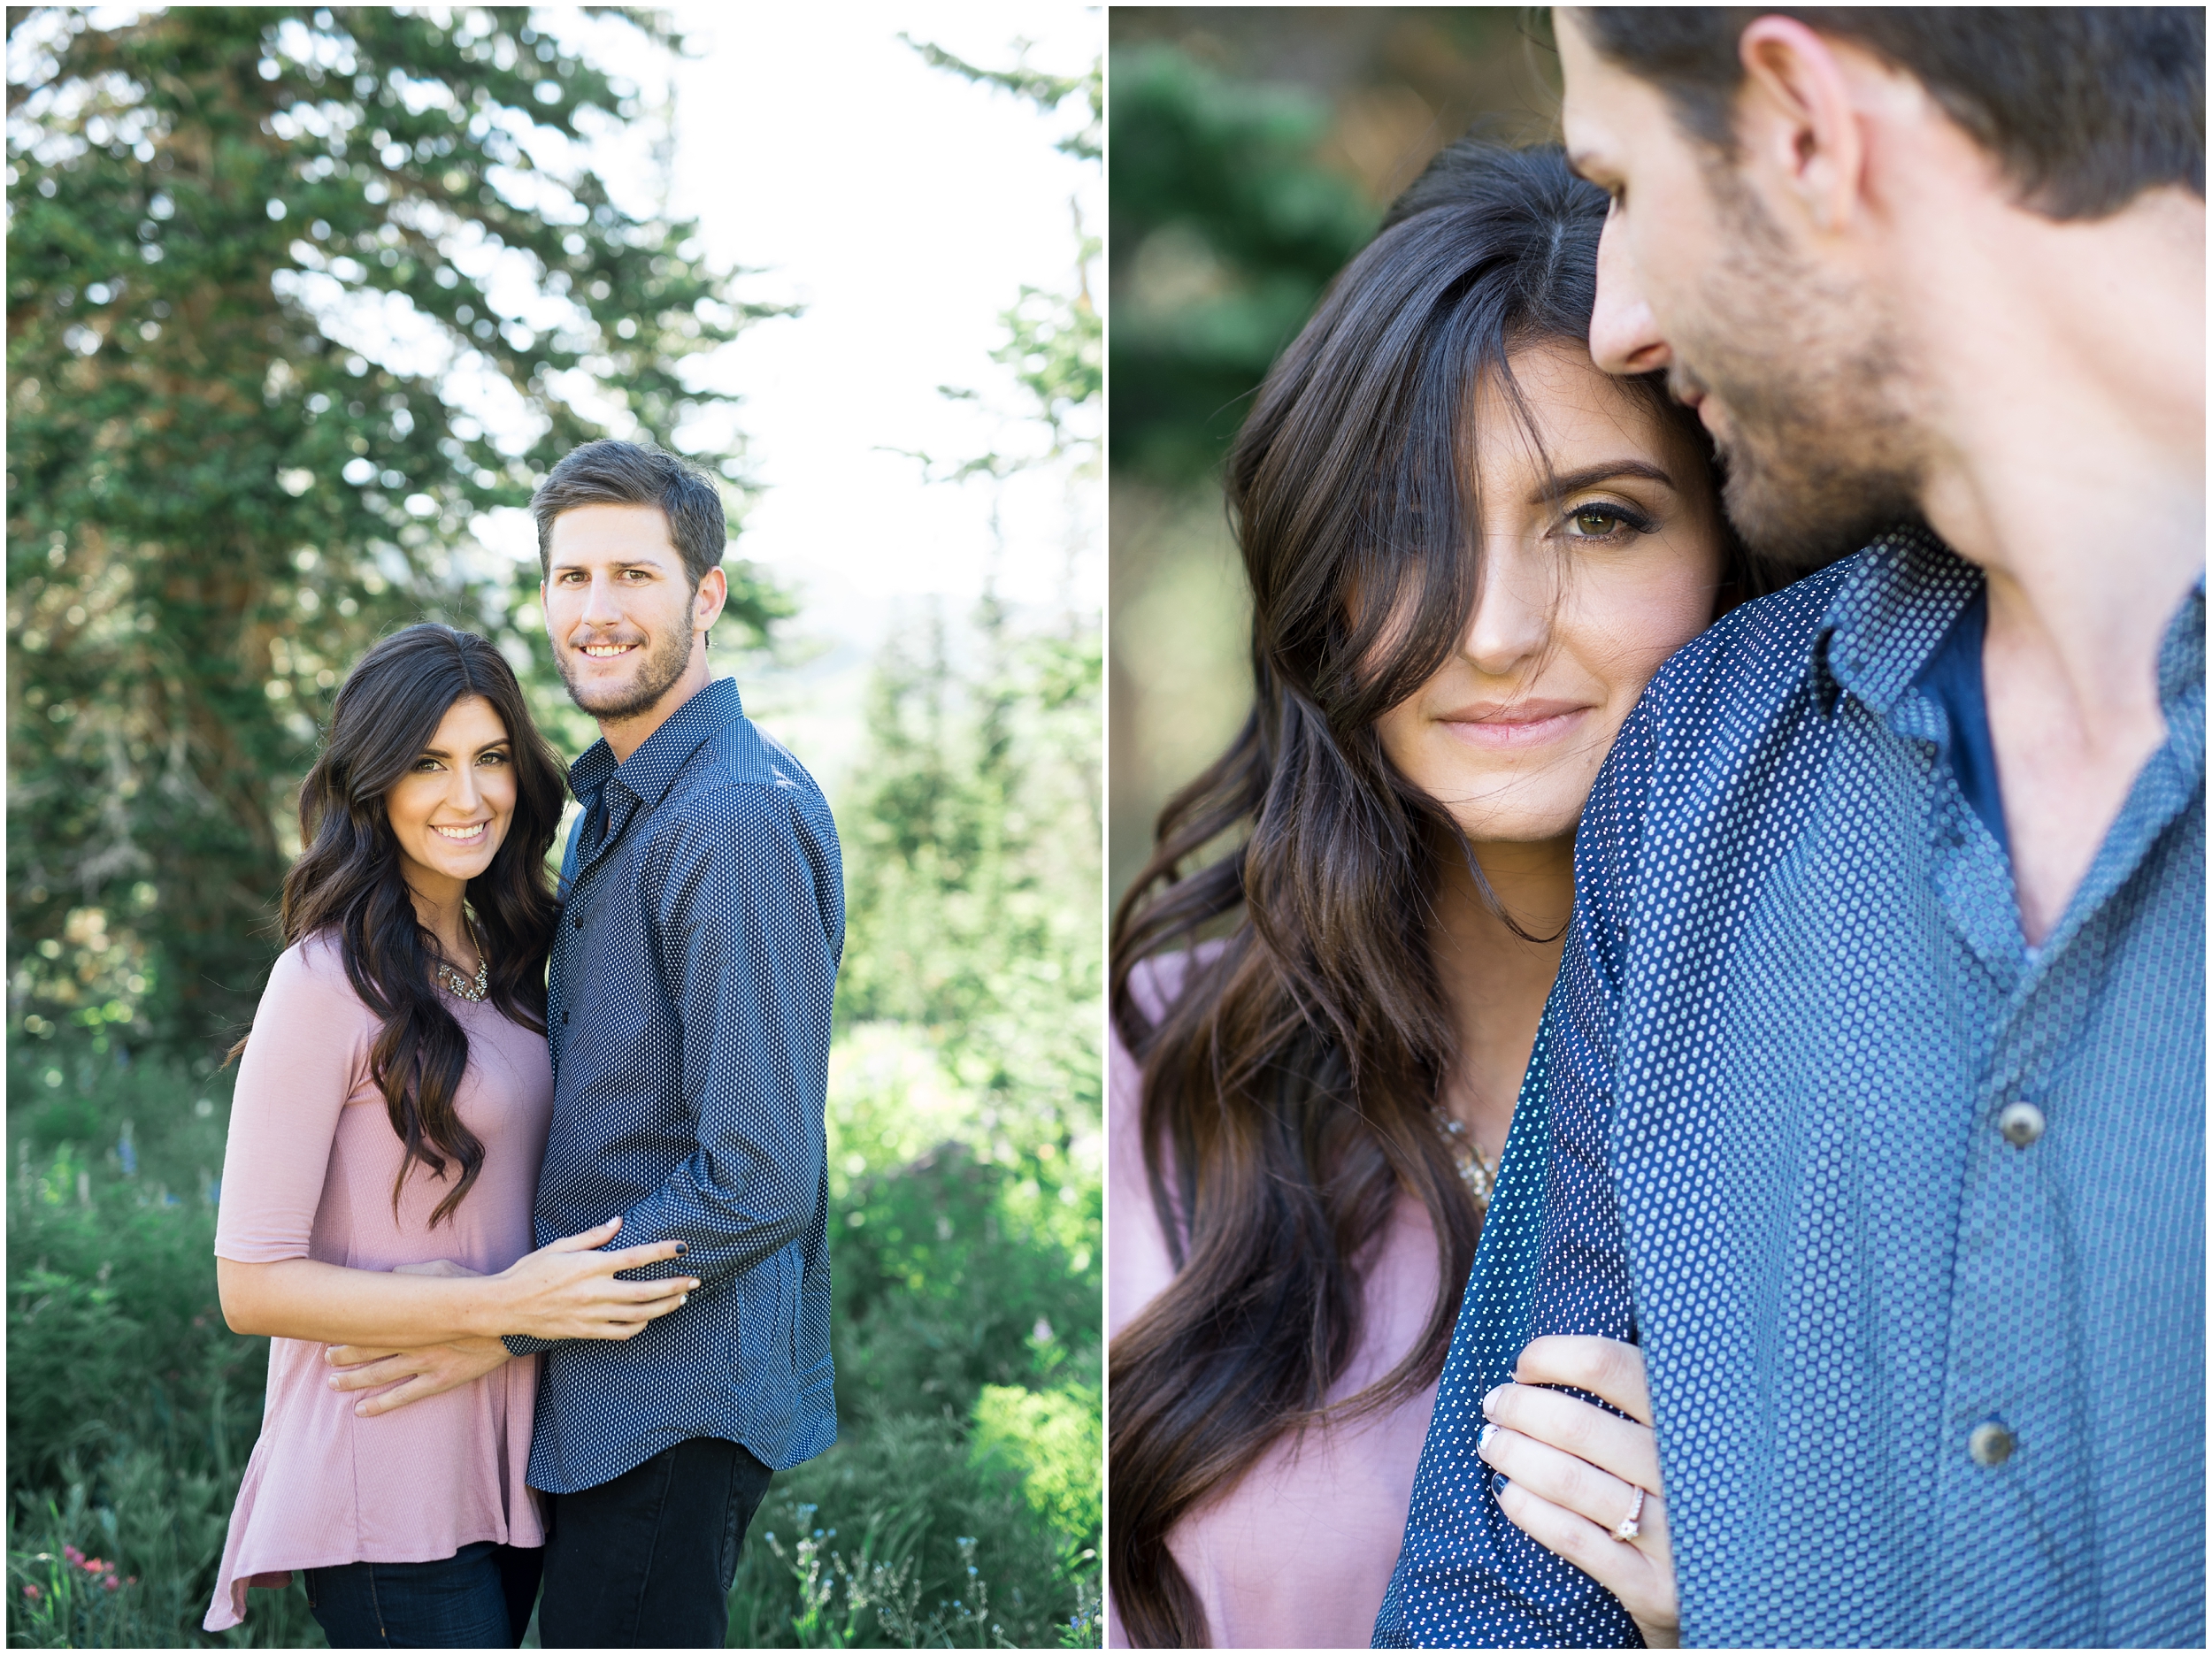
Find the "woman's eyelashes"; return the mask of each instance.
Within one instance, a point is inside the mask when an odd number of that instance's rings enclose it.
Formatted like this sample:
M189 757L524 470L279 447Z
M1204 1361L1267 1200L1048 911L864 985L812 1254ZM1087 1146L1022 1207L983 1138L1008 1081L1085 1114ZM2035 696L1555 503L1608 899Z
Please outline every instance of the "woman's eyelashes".
M1566 539L1589 543L1622 543L1635 535L1653 533L1658 525L1655 518L1633 505L1616 501L1594 501L1579 503L1564 515L1561 532Z
M480 767L500 767L511 762L510 755L505 749L492 749L478 755L474 762ZM417 773L431 773L444 768L444 761L436 755L426 755L419 758L412 768Z

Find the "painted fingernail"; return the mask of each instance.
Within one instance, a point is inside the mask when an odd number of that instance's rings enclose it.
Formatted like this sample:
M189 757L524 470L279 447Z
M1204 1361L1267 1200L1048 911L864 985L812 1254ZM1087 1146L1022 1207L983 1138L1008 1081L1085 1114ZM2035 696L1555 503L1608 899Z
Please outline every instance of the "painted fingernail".
M1503 1391L1510 1387L1507 1384L1501 1384L1494 1388L1485 1395L1481 1405L1484 1414L1487 1415L1494 1402Z
M679 1299L680 1306L687 1304L689 1295L687 1291L687 1293L680 1295Z
M1486 1424L1479 1434L1478 1442L1478 1454L1486 1452L1489 1442L1498 1429L1495 1425Z

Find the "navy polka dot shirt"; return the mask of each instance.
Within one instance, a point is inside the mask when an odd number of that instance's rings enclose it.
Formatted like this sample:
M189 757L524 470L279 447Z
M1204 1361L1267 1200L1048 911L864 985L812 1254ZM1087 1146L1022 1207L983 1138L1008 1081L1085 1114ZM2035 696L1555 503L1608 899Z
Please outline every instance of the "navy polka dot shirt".
M736 1442L779 1470L818 1454L833 1441L825 1105L833 989L844 930L840 850L827 805L805 770L744 717L734 682L713 681L618 765L603 740L572 766L570 782L584 808L564 859L562 916L551 961L549 1024L556 1078L553 1119L534 1214L539 1245L621 1214L617 1246L682 1238L687 1254L638 1274L699 1277L690 1302L626 1342L507 1339L514 1351L545 1350L527 1477L533 1487L560 1494L597 1486L680 1441L704 1436Z
M1637 1340L1648 1361L1686 1645L2202 1645L2205 1629L2204 616L2201 581L2168 628L2155 669L2168 728L2063 916L2039 950L2024 944L2005 852L1950 763L1967 744L1925 669L1983 591L1980 573L1924 534L1901 534L1729 617L1669 663L1628 722L1598 782L1577 839L1577 915L1525 1082L1417 1476L1402 1552L1375 1630L1378 1645L1601 1645L1640 1641L1618 1602L1505 1520L1476 1449L1482 1401L1532 1336L1566 1331Z

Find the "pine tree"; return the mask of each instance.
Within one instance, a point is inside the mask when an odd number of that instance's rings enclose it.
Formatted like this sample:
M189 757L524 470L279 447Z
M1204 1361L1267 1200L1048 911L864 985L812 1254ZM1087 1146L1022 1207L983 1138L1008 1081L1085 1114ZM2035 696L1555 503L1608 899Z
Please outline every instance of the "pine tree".
M360 648L393 625L430 616L491 632L519 660L536 624L522 595L537 577L473 546L466 525L487 508L522 504L536 475L574 443L613 431L666 444L703 399L685 388L683 364L759 316L702 259L694 225L624 211L593 163L590 140L651 119L638 88L611 79L532 27L527 8L396 9L173 7L108 26L89 11L11 8L8 272L9 940L12 1025L36 1038L67 1024L204 1049L248 1015L274 949L267 923L296 833L293 803L333 687ZM541 433L518 454L447 400L458 375L488 385ZM779 596L733 564L733 619L758 636L782 609ZM701 456L738 484L735 455Z

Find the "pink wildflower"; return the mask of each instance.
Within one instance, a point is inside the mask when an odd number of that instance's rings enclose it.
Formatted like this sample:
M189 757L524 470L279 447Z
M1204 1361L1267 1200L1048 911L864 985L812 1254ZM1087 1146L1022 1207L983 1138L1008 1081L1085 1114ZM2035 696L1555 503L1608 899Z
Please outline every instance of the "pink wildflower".
M63 1550L65 1559L73 1566L81 1567L85 1561L85 1555L72 1544L65 1544Z
M39 1601L42 1595L41 1589L37 1584L25 1584L24 1590L25 1597L34 1602Z

